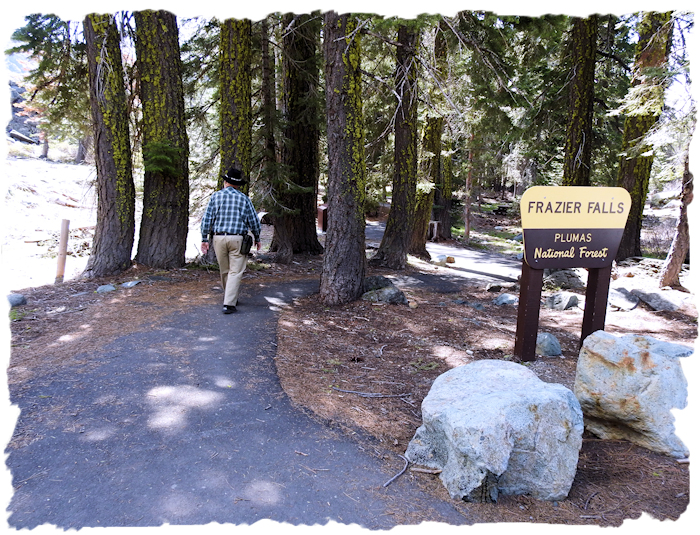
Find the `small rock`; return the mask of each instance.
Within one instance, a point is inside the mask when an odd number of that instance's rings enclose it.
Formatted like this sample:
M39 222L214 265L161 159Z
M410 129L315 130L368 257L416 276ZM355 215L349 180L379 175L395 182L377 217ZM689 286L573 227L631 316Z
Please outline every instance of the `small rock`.
M100 293L101 294L110 292L116 290L116 289L113 285L109 284L108 285L104 285L100 286L96 289L96 293Z
M575 294L567 292L560 292L545 298L545 307L554 310L566 310L577 307L579 303L579 296Z
M455 258L451 256L447 256L446 259L446 263L455 263Z
M367 292L363 294L362 299L368 301L378 303L382 302L390 304L409 304L405 295L402 291L392 284L392 285Z
M135 281L131 281L121 284L122 287L127 288L131 288L135 286L141 282L140 280L133 280Z
M637 307L640 301L640 299L624 288L611 288L609 292L608 301L608 305L615 307L621 310L630 311Z
M542 285L547 288L566 289L573 289L584 288L586 285L576 271L572 269L565 269L561 270L545 270L545 277Z
M7 296L10 306L12 307L19 306L27 304L27 301L25 296L21 294L10 294Z
M538 333L536 341L536 353L545 356L561 356L562 352L560 344L556 337L549 333Z
M487 292L496 293L502 291L503 287L503 285L499 283L492 283L494 282L487 284L486 290Z
M493 303L497 305L517 305L519 300L518 297L511 294L503 294L494 299Z
M678 309L677 305L666 299L656 292L644 292L634 288L631 293L656 311L674 311Z
M364 293L390 286L394 283L390 279L384 276L378 275L376 276L370 276L365 278L364 283Z

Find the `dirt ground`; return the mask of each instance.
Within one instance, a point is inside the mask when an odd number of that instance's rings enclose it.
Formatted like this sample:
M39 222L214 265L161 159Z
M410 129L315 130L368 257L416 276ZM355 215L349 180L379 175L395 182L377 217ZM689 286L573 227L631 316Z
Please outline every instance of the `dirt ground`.
M484 284L465 280L457 292L440 293L418 284L403 289L411 305L376 305L362 300L340 307L323 307L316 294L299 300L279 315L276 363L281 383L293 402L317 418L354 436L369 453L386 459L402 455L421 421L421 402L436 377L451 368L479 359L512 359L516 325L516 308L493 305L495 294L487 291ZM128 331L147 329L162 316L193 305L219 284L218 271L195 268L158 272L135 267L120 276L102 280L78 280L23 290L30 303L11 311L11 359L7 374L10 385L20 388L22 382L67 364ZM689 505L689 465L621 441L600 440L586 432L573 485L567 500L546 503L526 496L499 498L498 504L476 504L452 501L436 475L409 469L401 475L427 491L451 502L475 522L525 522L619 526L626 519L636 519L644 512L658 519L677 520ZM641 333L672 342L691 344L697 336L697 311L691 306L676 312L653 312L642 304L630 312L612 311L607 315L606 330L612 333ZM573 387L582 317L582 310L555 312L542 308L539 328L555 335L562 345L563 357L540 357L527 365L543 380ZM251 262L241 299L258 284L320 277L322 257L297 256L289 266ZM117 284L137 279L143 282L130 289L121 289L116 298L93 293L99 284ZM449 269L414 263L398 276L409 277L421 269L449 274ZM637 276L648 276L639 265L626 268ZM386 271L371 270L368 274L397 275Z

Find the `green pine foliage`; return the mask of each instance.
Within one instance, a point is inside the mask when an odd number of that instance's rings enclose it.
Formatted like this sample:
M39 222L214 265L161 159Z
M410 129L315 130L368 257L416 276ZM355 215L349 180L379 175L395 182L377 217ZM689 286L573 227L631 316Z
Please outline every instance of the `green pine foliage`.
M81 24L69 21L65 21L53 14L32 14L25 17L26 24L12 33L12 41L17 44L4 52L8 54L20 53L27 54L36 64L25 77L24 84L28 87L30 96L25 106L29 110L37 112L43 117L42 128L47 134L60 139L71 139L75 140L83 138L90 132L90 108L88 102L88 76L85 43L82 36Z

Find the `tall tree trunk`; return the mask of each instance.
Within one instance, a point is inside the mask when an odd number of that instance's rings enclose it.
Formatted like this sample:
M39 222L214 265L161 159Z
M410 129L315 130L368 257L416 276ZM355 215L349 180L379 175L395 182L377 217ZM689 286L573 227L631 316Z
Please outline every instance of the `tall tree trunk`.
M597 36L598 18L595 14L585 19L574 18L571 42L572 67L574 72L569 91L569 109L564 159L564 171L562 185L577 186L590 186L590 171L593 135L593 112L595 77L595 61L597 45Z
M679 217L675 234L668 254L661 271L660 283L660 287L670 286L675 287L681 286L680 279L680 272L688 254L690 246L690 240L688 220L688 205L693 201L693 176L689 169L689 157L686 155L681 198L681 204Z
M474 153L472 146L474 142L474 134L470 134L470 146L468 150L468 163L469 161L467 176L465 182L465 193L464 216L465 230L464 239L464 243L467 244L470 238L471 210L471 203L473 183Z
M370 264L400 270L406 267L412 229L417 177L417 64L415 56L418 37L417 32L401 24L398 31L397 66L395 76L395 91L399 98L395 129L394 170L392 185L392 201L383 238L377 253L370 260Z
M444 118L440 117L427 117L423 138L423 150L427 154L421 165L421 177L418 181L416 192L415 212L413 218L413 228L409 250L409 253L420 258L430 260L430 255L426 248L426 241L430 222L438 194L438 190L441 186L442 166L442 134Z
M182 70L178 39L178 30L175 16L168 11L135 11L137 68L139 73L140 93L143 109L144 200L136 262L153 267L169 269L183 266L188 228L189 198L188 167L189 148L185 124L183 91L181 74Z
M90 134L86 134L86 135L78 140L78 146L74 160L74 164L81 164L85 162L87 158L89 149L92 144L92 138ZM94 130L94 124L93 127Z
M646 12L637 27L639 38L636 53L632 89L639 91L640 87L646 90L642 96L641 111L632 111L626 116L624 129L622 153L618 175L618 186L624 188L630 193L631 199L630 211L616 258L619 261L632 256L641 256L641 235L643 212L648 192L648 186L653 160L653 154L648 155L652 148L644 145L643 139L658 120L664 104L664 86L654 80L654 71L663 67L667 61L672 36L671 13Z
M329 305L348 303L360 297L363 293L366 268L364 207L366 174L364 155L364 131L361 88L361 48L360 37L355 20L348 15L338 16L334 11L324 14L324 39L328 156L328 223L320 286L320 296L323 303Z
M430 177L435 186L433 204L433 220L440 222L440 239L451 239L452 216L451 212L453 188L452 179L450 168L444 165L445 158L442 156L443 148L444 117L430 117L427 122L432 123L428 126L432 136L433 149L427 149L432 151L434 160L430 167ZM444 79L448 70L447 59L447 45L446 33L450 31L443 19L439 26L435 41L434 53L436 64L436 69L439 76ZM435 98L440 102L444 100L440 88L434 88Z
M275 95L275 66L274 55L270 54L269 47L270 33L268 21L268 16L261 21L261 70L262 74L261 93L263 123L262 127L263 145L263 177L268 185L273 184L276 180L277 159L276 154L275 131L276 116Z
M316 233L316 219L319 170L320 106L317 94L319 83L319 65L317 61L317 45L320 34L320 19L317 14L297 15L287 14L282 21L287 33L282 38L283 58L283 135L285 140L282 151L282 162L286 179L276 181L275 196L281 205L274 218L274 233L270 250L277 253L276 261L287 262L291 260L292 254L301 253L320 254L323 250Z
M220 114L220 169L219 188L223 186L222 175L232 167L238 168L246 179L250 176L252 152L251 63L251 20L226 19L221 25L220 62L220 95L221 99Z
M427 236L430 222L435 190L432 183L421 179L421 183L417 187L415 197L415 207L412 219L413 221L412 230L409 247L409 253L419 258L430 261L431 256L426 247Z
M97 172L97 191L98 199L96 228L90 257L83 273L84 277L98 277L115 274L130 267L135 228L135 191L132 173L132 157L130 143L128 114L118 33L112 15L90 14L84 20L83 25L87 48L89 77L90 99L95 145L95 160Z

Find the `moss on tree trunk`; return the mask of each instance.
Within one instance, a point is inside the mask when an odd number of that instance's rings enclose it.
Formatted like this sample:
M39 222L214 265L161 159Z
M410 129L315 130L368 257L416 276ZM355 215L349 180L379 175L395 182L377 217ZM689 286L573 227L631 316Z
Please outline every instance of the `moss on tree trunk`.
M86 17L83 24L87 48L91 110L95 143L95 156L97 172L97 188L98 200L96 229L90 256L83 277L100 277L120 272L130 267L135 227L135 191L132 173L132 156L130 142L127 100L125 91L119 37L112 15L91 14Z
M320 286L320 298L325 305L332 305L350 302L360 297L363 292L366 267L364 206L366 173L364 157L364 128L362 111L361 58L360 34L356 30L356 21L348 15L338 16L334 11L324 14L324 44L327 114L328 164L328 225Z
M188 157L189 153L184 114L184 103L176 17L168 11L135 11L137 64L143 113L142 125L144 164L144 189L143 210L136 261L147 266L162 268L171 268L184 266L189 209Z

